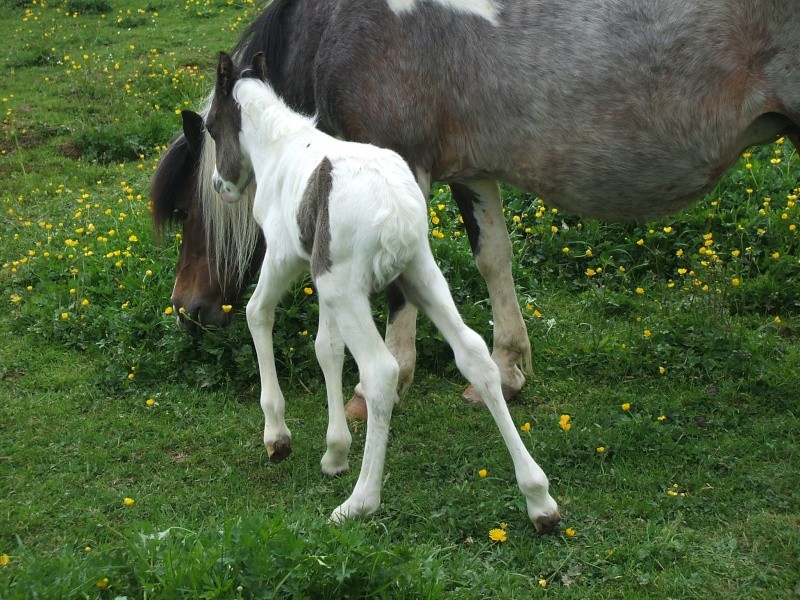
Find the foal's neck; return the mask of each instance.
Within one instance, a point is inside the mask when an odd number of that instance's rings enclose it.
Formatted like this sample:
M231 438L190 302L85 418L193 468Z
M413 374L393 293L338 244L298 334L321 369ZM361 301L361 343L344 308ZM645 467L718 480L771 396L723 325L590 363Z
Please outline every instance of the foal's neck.
M286 105L269 84L255 79L245 79L238 81L234 94L239 104L242 118L242 129L243 137L251 147L251 152L263 152L270 153L299 136L306 136L316 131L314 119L297 113Z

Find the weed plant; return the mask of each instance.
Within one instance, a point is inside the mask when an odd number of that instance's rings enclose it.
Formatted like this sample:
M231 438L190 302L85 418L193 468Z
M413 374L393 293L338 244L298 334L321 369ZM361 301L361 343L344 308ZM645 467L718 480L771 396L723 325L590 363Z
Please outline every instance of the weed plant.
M534 536L504 448L484 411L464 407L458 398L462 382L438 333L423 319L418 324L417 380L393 420L382 511L368 521L332 528L324 518L350 491L355 474L329 481L318 475L325 430L324 390L313 347L317 316L316 294L309 278L298 282L280 308L275 332L276 353L295 442L293 457L279 465L268 464L261 444L255 356L240 305L229 328L189 336L178 331L169 301L181 236L178 227L156 241L149 225L148 184L159 158L179 126L179 110L197 106L210 87L217 50L230 47L256 10L252 2L189 0L183 3L1 0L0 32L7 41L0 103L0 420L0 598L532 597L781 597L800 592L798 367L800 159L788 140L749 150L708 196L674 217L644 224L604 224L567 215L532 195L504 188L505 216L512 239L517 292L533 345L534 373L511 409L533 454L550 476L565 522L556 536ZM491 341L491 310L469 249L466 233L447 186L437 185L430 202L431 244L466 321ZM354 424L353 466L360 462L364 425ZM375 321L384 323L386 307L378 300ZM348 386L358 380L350 362Z

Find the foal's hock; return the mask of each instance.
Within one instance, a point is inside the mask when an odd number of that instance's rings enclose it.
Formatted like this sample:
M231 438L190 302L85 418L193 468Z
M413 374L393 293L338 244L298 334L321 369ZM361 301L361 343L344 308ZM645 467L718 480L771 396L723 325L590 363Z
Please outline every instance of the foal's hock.
M368 410L367 431L362 467L352 495L330 515L334 521L371 514L378 509L390 418L395 401L399 367L373 323L369 295L394 280L408 299L426 313L452 347L458 368L484 399L510 452L531 521L542 533L552 530L560 519L556 503L548 493L548 479L524 447L502 396L500 373L481 337L462 322L444 278L434 261L428 241L426 200L407 164L396 153L370 145L339 141L317 130L313 119L291 111L269 85L264 56L256 54L250 67L240 70L224 52L220 56L214 97L205 124L216 144L215 188L225 201L237 201L254 177L257 185L252 212L263 232L268 245L256 290L247 306L248 323L257 351L261 381L261 404L265 418L264 441L272 461L283 460L291 450L291 435L284 419L284 402L274 364L272 332L277 302L301 271L309 268L320 298L320 318L315 350L325 378L329 411L327 449L321 464L326 476L347 471L351 438L343 408L342 371L345 345L357 363Z

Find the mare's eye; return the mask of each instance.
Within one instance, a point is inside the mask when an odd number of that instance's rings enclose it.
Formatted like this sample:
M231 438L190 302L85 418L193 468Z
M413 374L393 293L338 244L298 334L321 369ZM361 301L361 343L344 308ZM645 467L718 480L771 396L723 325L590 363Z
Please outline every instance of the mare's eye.
M188 217L188 213L185 209L175 208L173 211L173 217L177 220L183 221Z

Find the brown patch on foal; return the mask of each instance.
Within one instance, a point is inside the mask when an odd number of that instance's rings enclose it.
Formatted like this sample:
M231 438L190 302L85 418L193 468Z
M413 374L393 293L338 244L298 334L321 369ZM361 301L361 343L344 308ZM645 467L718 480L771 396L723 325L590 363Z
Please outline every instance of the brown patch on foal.
M302 247L311 257L310 263L312 276L316 277L320 274L327 272L331 268L330 247L331 238L329 214L329 198L332 185L332 165L329 159L325 157L311 175L298 208L297 219Z

